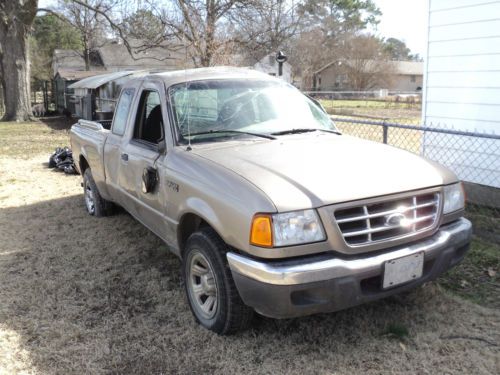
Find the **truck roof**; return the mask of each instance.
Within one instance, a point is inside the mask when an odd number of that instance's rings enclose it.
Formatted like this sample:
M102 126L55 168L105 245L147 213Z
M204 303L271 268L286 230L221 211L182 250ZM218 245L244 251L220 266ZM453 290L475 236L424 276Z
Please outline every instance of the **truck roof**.
M223 66L221 67L199 68L182 70L161 72L149 74L137 79L140 80L148 79L155 80L162 80L165 84L167 86L188 81L194 81L212 79L248 79L271 80L275 80L277 79L265 73L246 68L227 67Z

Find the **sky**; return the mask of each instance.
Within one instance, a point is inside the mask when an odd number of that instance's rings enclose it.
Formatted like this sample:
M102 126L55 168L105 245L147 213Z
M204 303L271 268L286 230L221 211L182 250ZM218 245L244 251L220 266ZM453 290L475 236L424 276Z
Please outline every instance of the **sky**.
M38 5L39 8L45 8L51 5L53 5L57 2L54 0L39 0Z
M428 0L373 0L383 13L381 20L376 31L377 35L382 36L386 38L393 37L404 41L411 50L413 54L417 53L423 57L426 47L427 7Z
M411 50L413 54L417 53L423 56L426 48L426 40L427 4L428 0L373 0L383 13L380 24L374 32L379 36L387 38L394 37L404 41ZM39 0L39 7L46 7L55 3L55 0Z

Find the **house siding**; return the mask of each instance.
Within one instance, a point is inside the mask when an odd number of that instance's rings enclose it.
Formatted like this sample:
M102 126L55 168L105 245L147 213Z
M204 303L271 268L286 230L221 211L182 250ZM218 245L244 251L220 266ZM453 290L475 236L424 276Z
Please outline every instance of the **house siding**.
M414 75L400 74L393 77L392 83L389 87L390 90L401 91L407 91L411 92L421 90L423 83L423 75ZM412 76L414 77L414 81L412 81Z
M428 125L452 127L458 130L499 133L500 129L500 1L456 0L429 0L428 45L425 68L423 122ZM500 187L500 176L492 176L491 172L499 174L500 165L483 165L488 156L491 161L491 155L481 158L485 149L497 153L496 158L500 164L500 150L493 148L492 140L475 140L471 142L465 137L459 140L446 136L426 135L422 147L424 155L433 157L447 152L438 153L437 149L447 149L455 155L454 161L438 160L454 169L460 177L468 181L491 186Z
M318 91L325 91L346 90L350 89L349 85L345 77L344 73L339 72L339 68L334 64L332 64L319 73L318 72L316 85ZM338 74L341 77L337 78Z

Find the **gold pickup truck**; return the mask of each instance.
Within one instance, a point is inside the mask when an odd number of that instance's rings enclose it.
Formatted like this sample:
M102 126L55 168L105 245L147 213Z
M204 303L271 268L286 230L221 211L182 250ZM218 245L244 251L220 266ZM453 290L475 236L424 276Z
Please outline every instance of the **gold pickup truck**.
M464 195L461 185L453 173L434 162L392 147L340 134L321 106L290 85L264 74L249 70L232 68L209 68L152 74L130 81L122 88L110 131L97 123L81 120L71 129L71 142L77 167L83 178L85 207L92 216L109 215L114 204L121 206L164 241L181 260L188 301L196 320L205 327L220 334L230 333L247 327L254 312L270 317L285 318L339 310L408 290L435 278L462 260L468 248L471 236L471 223L463 217Z

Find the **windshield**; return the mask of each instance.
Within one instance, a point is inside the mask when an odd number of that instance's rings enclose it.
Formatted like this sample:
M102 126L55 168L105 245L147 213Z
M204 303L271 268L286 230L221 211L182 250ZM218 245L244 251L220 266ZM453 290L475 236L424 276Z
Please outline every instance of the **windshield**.
M288 84L273 81L237 80L211 80L186 83L173 86L169 92L174 118L180 137L180 142L188 142L220 140L238 136L253 136L277 134L292 131L314 129L329 131L336 131L334 124L326 113L298 90Z

